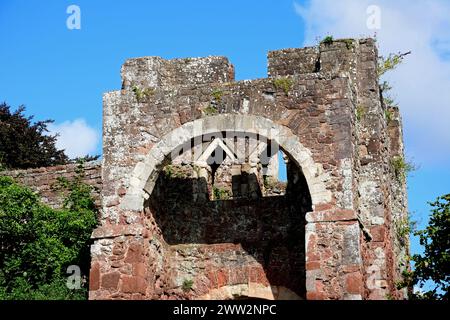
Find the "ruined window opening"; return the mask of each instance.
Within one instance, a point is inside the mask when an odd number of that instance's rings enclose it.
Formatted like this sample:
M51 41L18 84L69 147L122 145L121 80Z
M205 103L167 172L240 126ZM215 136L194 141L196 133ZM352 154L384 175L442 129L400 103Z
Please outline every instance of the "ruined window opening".
M280 150L277 155L278 159L278 177L279 181L283 182L287 182L287 166L286 162L288 161L288 157Z

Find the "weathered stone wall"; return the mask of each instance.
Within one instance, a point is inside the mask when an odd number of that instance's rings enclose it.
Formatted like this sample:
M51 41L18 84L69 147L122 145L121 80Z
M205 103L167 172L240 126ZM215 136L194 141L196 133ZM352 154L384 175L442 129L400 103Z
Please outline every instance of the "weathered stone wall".
M353 164L355 193L358 206L358 218L363 232L361 236L364 270L365 297L369 299L406 298L406 290L399 291L395 288L395 284L401 277L400 268L407 269L406 255L408 251L408 244L399 242L396 230L399 221L403 220L407 215L406 190L406 181L396 176L393 169L393 162L396 157L404 158L403 152L402 131L398 110L384 105L378 83L378 78L373 76L377 67L377 53L376 48L366 47L358 57L355 81L359 92L355 101L355 159ZM403 260L403 267L400 266Z
M390 169L391 183L391 187L390 191L392 215L391 219L390 228L391 245L392 249L392 279L396 282L402 279L402 272L409 269L409 232L410 224L408 209L406 182L406 174L403 176L396 173L391 163ZM398 108L387 108L388 122L389 148L390 152L389 157L391 160L400 159L404 159L404 152L402 123L400 113ZM396 293L396 298L406 298L408 293L406 288Z
M71 179L78 175L78 164L66 164L68 165L63 165L24 170L18 170L4 171L0 172L0 175L12 177L17 182L29 187L40 195L43 202L54 208L60 208L64 197L64 194L57 187L58 178L62 178ZM100 209L100 193L102 184L101 171L101 162L97 161L94 161L83 164L83 176L82 181L94 187L93 190L93 196Z
M241 296L270 298L343 299L384 299L390 296L401 299L403 293L396 291L394 284L399 275L398 262L407 250L395 237L395 221L406 214L405 184L394 177L390 158L395 154L402 155L401 126L397 116L389 120L380 95L376 70L377 50L373 39L337 41L314 48L292 49L270 52L268 58L269 78L235 82L231 64L223 57L167 60L151 57L128 60L122 69L123 89L104 94L103 177L101 225L93 234L90 298L95 299L162 299L183 298L196 299ZM211 135L235 139L243 134L250 139L266 138L281 147L293 169L286 188L303 178L305 184L294 192L295 197L280 205L280 199L261 198L257 203L235 199L221 204L200 196L192 203L192 194L201 194L201 183L193 190L179 191L168 180L161 184L161 171L179 155L182 148L195 150L196 146L212 144ZM268 219L273 224L269 239L281 239L273 260L258 259L250 253L267 248L267 242L258 238L259 218ZM295 224L297 247L289 247L284 240L296 219L305 221L306 225ZM270 268L271 262L285 278L277 280ZM296 268L288 270L287 256L295 257ZM207 168L201 168L199 177L209 181ZM301 205L303 196L311 200L309 209ZM246 159L237 160L242 167L249 165ZM299 286L286 286L289 281ZM180 219L170 219L174 215Z

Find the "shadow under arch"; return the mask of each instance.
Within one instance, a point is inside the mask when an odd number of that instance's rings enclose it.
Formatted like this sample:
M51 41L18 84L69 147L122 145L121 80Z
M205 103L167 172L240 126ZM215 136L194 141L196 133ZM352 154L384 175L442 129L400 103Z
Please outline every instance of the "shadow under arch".
M310 194L306 181L299 168L291 163L288 167L288 181L285 194L273 196L246 197L223 200L209 200L207 187L208 183L204 178L192 178L192 174L184 177L172 170L168 175L165 170L159 176L152 193L145 205L146 212L155 223L161 236L161 241L169 246L169 261L167 267L171 274L192 274L209 277L207 283L211 286L209 295L212 299L229 297L234 287L236 296L250 296L269 299L297 299L304 298L306 293L305 249L305 214L312 210ZM231 290L214 290L214 287L224 285ZM238 293L237 289L244 290L246 294ZM248 286L245 290L241 286Z

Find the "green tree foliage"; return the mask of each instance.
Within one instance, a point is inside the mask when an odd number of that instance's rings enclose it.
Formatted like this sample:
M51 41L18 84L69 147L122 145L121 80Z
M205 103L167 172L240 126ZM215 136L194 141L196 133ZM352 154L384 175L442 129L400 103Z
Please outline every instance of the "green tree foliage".
M48 134L47 125L52 122L51 120L32 122L33 117L26 117L23 113L26 109L21 105L15 112L11 112L10 107L5 102L0 105L0 163L2 167L11 168L24 169L55 165L67 163L68 159L63 150L58 150L55 145L57 136Z
M430 204L432 208L430 220L428 225L424 230L416 231L415 235L419 236L420 243L424 248L423 254L417 254L412 257L414 264L414 270L405 272L405 281L399 286L412 286L417 285L422 289L427 281L431 281L434 285L433 289L423 293L413 295L413 298L426 299L438 299L449 300L450 296L450 193L439 198L434 202Z
M86 280L82 288L77 290L69 290L66 285L66 270L68 265L77 265L81 268L82 274L86 275L89 268L89 247L90 235L96 223L96 217L93 200L90 195L91 188L83 184L77 178L72 181L61 180L61 188L66 187L67 196L62 209L58 210L53 209L41 203L37 195L28 188L18 184L8 177L0 177L0 299L86 299Z

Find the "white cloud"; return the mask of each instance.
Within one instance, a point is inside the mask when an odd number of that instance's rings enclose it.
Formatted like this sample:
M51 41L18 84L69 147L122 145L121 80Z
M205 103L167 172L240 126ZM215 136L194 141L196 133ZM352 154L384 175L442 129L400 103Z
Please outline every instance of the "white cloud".
M96 130L88 125L84 119L77 119L72 121L68 121L58 124L50 124L48 128L51 134L59 133L56 144L58 149L64 149L66 154L71 158L80 157L89 154L95 154L98 146L100 135Z
M450 7L450 0L413 1L409 0L390 1L386 0L311 0L305 6L294 2L294 8L305 24L305 45L312 45L328 34L336 38L373 36L376 31L380 54L385 55L392 52L400 52L412 51L412 55L407 56L403 65L385 77L394 87L393 93L399 103L403 118L407 154L420 164L443 164L450 161ZM369 5L377 5L381 10L381 28L377 30L369 30L366 24L368 16L366 11Z

